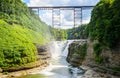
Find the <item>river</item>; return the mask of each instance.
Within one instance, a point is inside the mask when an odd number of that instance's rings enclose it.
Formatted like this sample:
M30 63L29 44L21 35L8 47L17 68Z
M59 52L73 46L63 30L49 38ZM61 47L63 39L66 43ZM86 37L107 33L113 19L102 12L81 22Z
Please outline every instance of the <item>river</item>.
M68 40L70 41L58 41L52 42L52 45L50 46L50 50L52 58L49 60L50 65L44 69L39 71L40 72L36 72L26 76L20 78L80 78L80 76L75 73L74 74L70 73L69 69L68 65L69 67L69 63L67 63L66 58L67 57L69 44L72 43L72 40Z

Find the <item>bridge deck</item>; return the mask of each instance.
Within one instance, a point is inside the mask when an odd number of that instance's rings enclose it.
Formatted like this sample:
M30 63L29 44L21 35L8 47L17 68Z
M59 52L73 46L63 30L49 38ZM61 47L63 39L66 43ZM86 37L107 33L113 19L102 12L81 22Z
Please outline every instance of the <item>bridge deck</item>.
M30 8L90 8L95 6L27 6Z

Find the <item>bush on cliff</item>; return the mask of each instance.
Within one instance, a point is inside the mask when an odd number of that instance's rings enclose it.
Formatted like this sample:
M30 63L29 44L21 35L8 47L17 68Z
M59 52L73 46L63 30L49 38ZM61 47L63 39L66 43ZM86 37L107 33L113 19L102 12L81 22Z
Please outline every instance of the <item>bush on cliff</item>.
M85 44L81 45L80 54L81 58L84 60L86 55L87 49L87 43L83 43Z
M35 47L34 43L37 43L41 45L46 43L48 42L47 40L51 38L51 36L49 28L46 24L42 22L35 12L29 10L29 8L20 0L0 0L0 66L3 70L9 68L11 68L17 66L23 66L29 63L35 62L37 58L37 54L36 45Z
M99 40L98 41L106 46L107 46L112 49L116 48L119 44L117 43L120 42L120 21L119 23L120 17L119 18L120 14L120 9L119 11L120 7L120 1L118 0L101 0L94 8L92 12L91 20L89 26L90 31L90 35L91 39L95 40Z
M0 67L5 68L3 67L8 67L17 66L23 64L29 63L35 61L36 61L36 48L32 42L34 41L33 38L30 37L30 33L29 35L28 32L32 32L28 29L20 27L22 26L14 25L10 25L5 22L1 20L0 21Z
M102 63L103 59L100 55L102 51L102 44L99 43L95 43L93 46L93 48L95 56L94 58L96 62L101 63Z

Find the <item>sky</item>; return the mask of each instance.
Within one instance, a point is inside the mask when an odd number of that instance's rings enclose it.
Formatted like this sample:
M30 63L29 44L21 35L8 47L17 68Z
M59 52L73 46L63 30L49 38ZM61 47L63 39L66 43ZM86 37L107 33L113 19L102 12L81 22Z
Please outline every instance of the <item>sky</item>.
M23 0L23 2L24 2L29 6L82 6L86 5L85 6L95 5L101 0ZM61 11L60 17L61 15L61 21L60 19L61 26L57 27L60 28L58 27L66 29L68 28L72 28L74 23L73 22L73 15L74 17L73 12L73 10L68 10L70 11L66 10L68 11ZM52 25L52 11L50 10L40 10L39 15L39 16L43 22L44 21L46 24L51 25ZM83 10L82 17L83 17L82 24L84 24L89 23L91 15L91 13L92 9L86 9L88 10ZM80 20L81 19L77 20L80 21Z

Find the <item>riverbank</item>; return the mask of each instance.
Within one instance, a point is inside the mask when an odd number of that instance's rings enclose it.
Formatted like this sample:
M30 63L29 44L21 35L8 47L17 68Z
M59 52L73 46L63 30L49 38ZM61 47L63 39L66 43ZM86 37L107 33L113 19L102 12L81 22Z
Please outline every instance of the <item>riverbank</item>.
M34 68L23 70L12 72L10 72L6 73L8 72L0 73L0 78L9 78L14 77L14 78L26 75L36 72L37 72L43 69L49 65L49 63L48 62L44 62L43 64L38 66Z
M8 68L4 68L3 73L0 73L0 78L9 78L14 77L14 78L26 75L36 72L37 72L43 69L49 65L49 62L48 61L51 56L50 55L50 54L47 49L46 46L41 46L36 44L38 54L37 55L37 60L38 61L34 62L24 65L19 66Z

